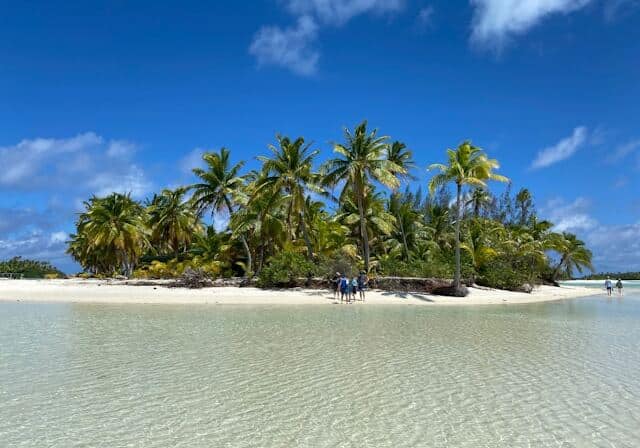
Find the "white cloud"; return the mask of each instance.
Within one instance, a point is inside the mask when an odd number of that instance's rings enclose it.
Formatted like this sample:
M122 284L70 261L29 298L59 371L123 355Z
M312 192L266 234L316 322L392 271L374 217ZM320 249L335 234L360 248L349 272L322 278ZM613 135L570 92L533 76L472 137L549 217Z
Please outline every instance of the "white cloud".
M560 198L553 199L547 202L541 210L542 215L555 224L554 231L563 232L570 232L575 234L584 241L593 254L593 263L597 271L640 271L640 223L611 225L605 225L600 223L590 215L589 211L591 204L588 199L580 197L571 202L567 202Z
M570 157L587 141L588 133L587 128L582 126L574 129L572 135L559 141L559 142L552 146L546 148L539 152L532 164L532 168L535 169L547 167Z
M524 33L548 16L556 14L567 14L583 8L593 0L471 0L471 5L475 8L472 23L472 41L480 45L497 50L501 50L511 37Z
M287 9L293 14L297 16L302 16L307 15L315 17L323 23L330 25L339 26L344 24L356 16L368 13L380 15L397 12L403 9L404 5L404 0L287 0L284 2Z
M591 204L589 200L583 197L579 197L572 202L566 203L563 199L557 198L548 201L542 209L542 213L554 224L554 230L560 232L571 232L573 233L592 229L598 225L597 221L590 216L588 212Z
M146 180L144 172L130 159L136 149L136 144L122 140L112 140L108 141L92 132L86 132L73 137L60 139L48 138L25 139L12 146L0 147L0 158L3 164L3 169L0 173L0 190L42 191L46 193L53 191L72 191L78 194L93 194L104 195L113 191L130 192L139 197L150 190L151 184Z
M636 139L628 142L624 144L618 146L614 151L607 159L607 163L614 163L619 161L623 159L634 152L638 149L640 149L640 139Z
M75 266L65 254L66 246L66 238L67 234L63 232L46 233L46 232L35 231L30 233L26 233L11 239L0 239L0 260L8 259L17 256L21 256L25 258L49 261L58 267L67 270L74 268ZM64 234L65 238L61 238Z
M317 73L320 54L317 48L317 43L320 26L342 26L358 15L367 14L383 15L400 11L404 6L404 0L280 0L286 10L297 18L296 24L285 28L278 26L263 26L254 36L249 48L249 53L256 58L259 66L271 65L283 67L299 75L308 76Z
M137 145L133 143L123 140L117 140L109 142L108 148L106 152L107 156L115 158L119 157L130 158L134 154L137 149Z
M93 194L100 196L105 196L114 192L121 193L129 193L136 198L141 198L152 189L151 183L146 179L143 171L135 165L131 165L126 170L110 171L106 171L95 175L88 184Z
M615 225L608 226L600 225L585 234L584 238L588 248L591 249L594 255L594 264L599 271L640 271L640 223Z
M206 150L201 148L195 148L183 157L179 162L179 166L181 171L185 174L191 174L194 168L198 168L203 166L202 156Z
M316 73L320 53L313 47L317 38L318 26L310 16L303 16L298 19L296 26L283 29L276 26L264 26L256 33L249 49L249 53L257 59L259 66L270 65L282 66L300 75L308 76Z

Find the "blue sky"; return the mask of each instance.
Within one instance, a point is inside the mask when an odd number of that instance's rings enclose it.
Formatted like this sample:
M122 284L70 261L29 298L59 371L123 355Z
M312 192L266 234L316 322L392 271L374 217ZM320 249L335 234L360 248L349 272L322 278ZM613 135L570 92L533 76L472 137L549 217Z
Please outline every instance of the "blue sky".
M0 28L0 259L16 255L49 259L69 272L78 269L64 254L65 241L84 198L113 190L130 191L139 199L161 188L191 182L190 170L203 150L229 146L235 159L253 160L279 132L292 136L303 135L329 156L332 142L341 140L341 129L367 119L384 134L408 143L420 165L419 182L427 182L426 165L444 159L444 150L469 138L502 163L501 172L512 178L514 191L525 185L533 191L539 212L556 223L558 230L571 230L590 243L598 270L640 270L640 77L640 0L476 0L466 1L380 0L269 0L246 2L182 1L169 2L81 1L4 2Z

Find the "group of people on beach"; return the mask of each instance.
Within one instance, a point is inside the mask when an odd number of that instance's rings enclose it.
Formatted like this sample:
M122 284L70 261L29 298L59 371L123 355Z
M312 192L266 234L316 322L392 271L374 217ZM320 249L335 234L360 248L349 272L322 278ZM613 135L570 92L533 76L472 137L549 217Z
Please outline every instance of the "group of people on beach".
M336 272L335 276L332 279L332 283L334 295L334 299L340 298L340 302L352 303L355 302L358 295L360 300L364 302L365 300L365 291L369 280L365 271L360 271L359 275L350 279L345 273Z
M613 290L613 283L609 276L605 281L605 287L607 291L607 296L612 296ZM615 288L617 289L618 295L622 296L623 294L623 286L621 278L619 278L616 283Z

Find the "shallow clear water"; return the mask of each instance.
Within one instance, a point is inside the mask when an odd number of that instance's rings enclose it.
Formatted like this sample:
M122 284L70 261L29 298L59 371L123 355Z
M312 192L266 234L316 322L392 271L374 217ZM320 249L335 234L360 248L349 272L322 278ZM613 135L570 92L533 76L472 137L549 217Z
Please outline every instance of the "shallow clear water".
M240 307L207 306L118 306L3 303L0 307L0 447L457 447L639 447L640 439L640 295L629 294L622 299L600 297L533 305L485 307L368 306Z

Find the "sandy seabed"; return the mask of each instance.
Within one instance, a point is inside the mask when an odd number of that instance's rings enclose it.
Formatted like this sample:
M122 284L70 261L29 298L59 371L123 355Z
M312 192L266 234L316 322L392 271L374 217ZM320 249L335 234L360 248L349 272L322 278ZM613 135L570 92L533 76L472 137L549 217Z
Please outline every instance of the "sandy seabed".
M82 303L143 304L181 304L244 305L300 305L304 304L319 305L341 303L333 298L333 293L326 290L301 289L271 290L254 288L218 287L200 289L168 288L165 282L158 281L156 285L135 285L134 281L68 279L62 280L10 280L2 279L0 283L0 301ZM604 294L600 289L568 286L555 287L541 285L530 294L475 287L470 289L469 296L462 298L436 296L423 293L395 292L376 290L367 290L365 303L357 300L353 306L372 305L476 305L519 304L550 301Z

